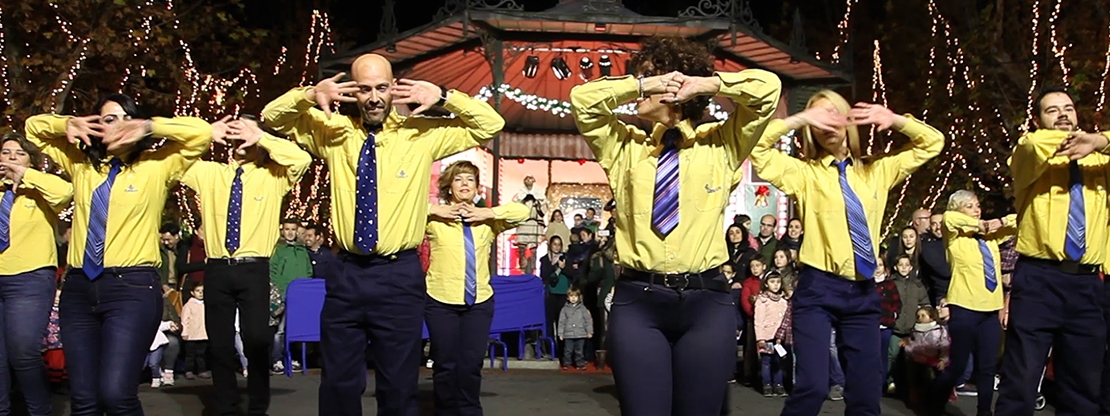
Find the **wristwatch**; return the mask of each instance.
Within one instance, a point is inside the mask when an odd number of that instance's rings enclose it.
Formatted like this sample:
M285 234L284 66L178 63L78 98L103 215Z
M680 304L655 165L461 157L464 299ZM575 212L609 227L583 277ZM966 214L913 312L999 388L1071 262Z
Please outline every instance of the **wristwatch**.
M439 100L436 104L436 106L443 107L447 99L448 93L448 89L442 86L440 86L441 90L441 95Z

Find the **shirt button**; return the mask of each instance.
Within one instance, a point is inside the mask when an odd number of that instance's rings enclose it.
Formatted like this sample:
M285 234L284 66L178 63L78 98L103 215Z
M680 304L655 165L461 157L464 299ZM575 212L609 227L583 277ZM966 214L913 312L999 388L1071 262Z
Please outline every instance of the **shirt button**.
M668 256L670 260L674 260L676 256L673 254L671 254Z

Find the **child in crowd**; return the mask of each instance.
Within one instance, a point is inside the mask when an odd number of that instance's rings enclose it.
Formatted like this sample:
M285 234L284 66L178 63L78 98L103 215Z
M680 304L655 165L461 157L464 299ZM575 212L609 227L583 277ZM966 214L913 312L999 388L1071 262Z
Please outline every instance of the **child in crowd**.
M754 330L754 301L760 290L766 266L763 260L757 253L748 262L748 268L749 274L743 282L739 302L745 315L746 329L743 334L744 346L743 368L745 376L742 381L745 386L749 386L759 373L758 366L759 356L756 350L756 340Z
M913 334L910 339L903 339L900 344L905 348L907 354L913 361L942 371L948 363L950 341L946 326L939 324L937 310L930 306L922 306L917 310Z
M884 263L885 253L881 253L876 260L877 266L874 278L876 289L880 296L881 317L880 322L880 340L882 344L881 351L884 357L882 363L890 363L890 352L889 346L896 320L902 308L902 302L895 281L888 277L888 272ZM889 369L889 365L883 365L880 369L884 383L884 392L893 390L893 382L887 379Z
M784 296L781 277L777 271L772 271L763 280L761 291L755 302L754 312L755 323L754 327L758 350L762 361L763 393L765 397L785 396L781 363L781 358L775 347L782 342L775 338L776 333L782 325L788 306L787 300Z
M66 379L65 362L60 336L59 313L59 307L58 307L61 291L60 287L56 291L54 303L51 310L47 330L47 334L43 341L43 357L46 365L49 381L53 390L58 391Z
M894 282L902 304L901 310L896 315L888 352L888 376L900 352L903 338L909 337L913 332L917 310L923 306L931 306L927 290L918 277L915 271L909 256L905 254L900 254L895 257L894 273L890 277Z
M589 312L582 303L581 291L576 287L571 287L567 293L567 302L561 310L557 327L559 339L564 342L564 358L562 367L565 371L571 364L580 370L586 370L584 355L585 340L593 337L593 319Z
M775 338L788 354L782 360L785 364L782 366L789 369L788 376L792 383L795 379L794 369L793 342L793 302L792 297L797 285L797 281L795 278L789 286L785 286L784 290L785 294L784 296L788 302L786 311L782 323L776 333Z
M789 249L785 248L777 248L773 254L773 260L774 270L778 271L783 281L783 288L791 288L796 276L795 262L794 261L790 254Z
M203 283L198 283L191 291L192 296L183 307L181 316L182 326L181 336L185 343L185 365L186 371L185 378L192 381L196 376L205 379L211 378L207 369L205 356L207 348L207 336L205 324L205 315L203 302L204 296L204 287Z

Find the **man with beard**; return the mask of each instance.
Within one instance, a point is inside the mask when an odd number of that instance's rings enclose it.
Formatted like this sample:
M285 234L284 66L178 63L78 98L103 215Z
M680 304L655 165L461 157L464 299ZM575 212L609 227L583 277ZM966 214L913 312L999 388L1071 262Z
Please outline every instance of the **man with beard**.
M928 228L924 233L919 233L921 249L920 254L920 276L929 290L930 298L934 304L938 303L940 298L945 297L951 276L951 269L946 257L942 234L944 213L930 215L927 220ZM916 227L918 214L914 212L914 226Z
M1058 397L1057 413L1061 415L1092 415L1098 412L1099 372L1106 346L1106 327L1102 309L1103 284L1099 277L1100 266L1106 262L1107 222L1107 191L1110 181L1107 141L1110 133L1095 134L1078 131L1076 109L1071 96L1062 88L1050 88L1041 92L1033 105L1038 129L1022 136L1018 141L1010 161L1018 222L1017 250L1020 255L1012 277L1012 290L996 413L1000 415L1032 415L1037 389L1050 347L1053 351Z
M499 133L505 122L492 107L478 99L423 81L394 78L390 61L379 55L366 53L352 62L351 81L341 82L342 73L309 87L295 88L267 105L262 114L267 124L288 135L327 164L331 174L332 221L341 253L326 278L327 293L321 314L321 350L324 370L319 393L319 415L362 415L361 397L366 387L365 353L368 343L376 364L375 385L379 416L416 415L421 334L426 292L425 277L416 249L422 242L428 217L431 166L434 161L480 145ZM332 115L332 105L337 102L358 103L360 116ZM456 115L452 118L427 118L419 115L437 106ZM403 116L392 110L394 104L414 105L413 116Z

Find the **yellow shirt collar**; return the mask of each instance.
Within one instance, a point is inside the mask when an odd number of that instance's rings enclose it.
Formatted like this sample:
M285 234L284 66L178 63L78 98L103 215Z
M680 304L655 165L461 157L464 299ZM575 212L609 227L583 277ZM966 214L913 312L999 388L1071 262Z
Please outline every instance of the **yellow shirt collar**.
M678 144L681 148L682 147L696 139L696 132L691 120L687 119L680 122L675 126L681 133L683 138L682 142ZM655 123L651 135L650 134L652 142L658 145L662 145L662 136L669 128L663 124Z

